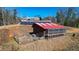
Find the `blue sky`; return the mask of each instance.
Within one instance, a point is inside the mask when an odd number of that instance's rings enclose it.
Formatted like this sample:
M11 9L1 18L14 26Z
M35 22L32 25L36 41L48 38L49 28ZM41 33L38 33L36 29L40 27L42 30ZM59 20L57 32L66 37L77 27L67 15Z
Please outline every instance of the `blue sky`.
M22 17L27 17L25 16L33 17L38 15L42 17L51 16L55 16L57 11L61 9L66 9L68 7L63 8L65 7L15 7L17 11L18 15L17 13L17 16ZM78 9L79 11L79 8L77 8ZM11 7L10 9L12 9Z
M23 17L28 16L33 17L38 15L42 17L51 16L55 16L58 8L54 8L53 6L53 8L49 7L18 7L17 9L16 7L18 14L18 16Z

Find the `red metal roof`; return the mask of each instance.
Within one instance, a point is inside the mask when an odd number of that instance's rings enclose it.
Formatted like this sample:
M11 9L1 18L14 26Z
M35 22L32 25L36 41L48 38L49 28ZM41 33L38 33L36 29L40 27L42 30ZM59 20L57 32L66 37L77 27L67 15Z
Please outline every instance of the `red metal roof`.
M57 28L64 28L64 26L62 25L57 24L53 23L35 23L44 29L48 29Z

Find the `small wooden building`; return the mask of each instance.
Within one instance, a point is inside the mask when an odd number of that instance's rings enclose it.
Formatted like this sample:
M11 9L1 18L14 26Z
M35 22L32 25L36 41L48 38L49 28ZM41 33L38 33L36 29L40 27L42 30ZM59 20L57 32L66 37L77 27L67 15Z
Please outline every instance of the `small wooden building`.
M33 33L34 33L39 37L45 36L46 37L51 36L64 34L66 30L64 26L62 25L57 24L53 23L34 23L33 26Z

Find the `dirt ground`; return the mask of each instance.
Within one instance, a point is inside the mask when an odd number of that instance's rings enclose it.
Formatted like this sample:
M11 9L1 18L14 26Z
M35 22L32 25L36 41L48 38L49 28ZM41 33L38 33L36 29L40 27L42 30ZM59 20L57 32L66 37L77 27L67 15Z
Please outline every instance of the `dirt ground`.
M0 30L3 29L8 29L9 31L9 36L7 37L10 37L5 39L9 41L8 42L4 42L4 43L0 45L0 50L4 50L15 51L70 51L75 50L73 51L77 50L75 51L79 50L79 33L78 35L79 29L70 27L67 27L67 30L64 36L57 37L48 39L47 41L47 39L43 39L39 40L39 39L34 41L28 34L28 33L33 31L33 30L31 25L13 25L9 26L5 26L1 28L0 26ZM24 42L20 44L17 42L16 41L14 37L15 36L16 36L21 39L20 40L20 41ZM72 35L75 34L75 36Z

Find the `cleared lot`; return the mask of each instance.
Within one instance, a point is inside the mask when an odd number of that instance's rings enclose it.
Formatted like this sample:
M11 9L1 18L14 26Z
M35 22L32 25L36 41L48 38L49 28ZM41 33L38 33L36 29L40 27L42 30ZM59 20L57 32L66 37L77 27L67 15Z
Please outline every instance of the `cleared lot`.
M33 30L31 25L13 25L9 26L5 26L1 28L0 26L0 31L1 29L0 33L5 33L1 31L3 31L3 29L8 29L4 32L9 31L7 33L9 32L10 33L5 35L8 35L4 43L3 42L0 46L1 49L0 50L16 50L27 51L31 50L29 51L45 51L60 50L79 50L79 33L78 35L79 29L68 27L67 26L68 29L66 33L65 32L65 36L63 36L51 38L47 40L46 39L36 40L35 41L33 40L32 39L30 35L28 35L30 31L31 33ZM17 43L14 37L15 36L17 36L17 40L19 37L20 39L23 43L21 44ZM1 35L0 37L2 41L4 39ZM75 34L74 38L73 35L73 34Z

